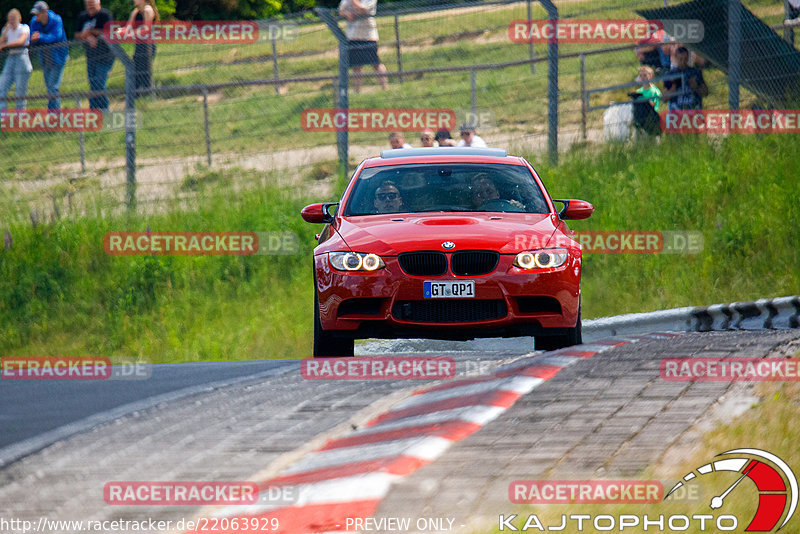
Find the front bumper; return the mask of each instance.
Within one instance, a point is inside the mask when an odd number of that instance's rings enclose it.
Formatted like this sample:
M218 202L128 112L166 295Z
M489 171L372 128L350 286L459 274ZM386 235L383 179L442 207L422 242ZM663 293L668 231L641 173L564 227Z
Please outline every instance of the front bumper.
M514 255L500 255L499 263L492 273L478 276L456 276L450 271L439 277L410 276L402 270L396 256L384 256L385 268L372 272L340 272L332 268L325 253L314 257L321 327L353 338L419 337L449 339L464 339L562 333L576 324L580 297L581 257L571 252L567 262L557 269L526 271L513 265ZM423 299L423 285L426 280L473 280L475 284L475 297L471 299Z

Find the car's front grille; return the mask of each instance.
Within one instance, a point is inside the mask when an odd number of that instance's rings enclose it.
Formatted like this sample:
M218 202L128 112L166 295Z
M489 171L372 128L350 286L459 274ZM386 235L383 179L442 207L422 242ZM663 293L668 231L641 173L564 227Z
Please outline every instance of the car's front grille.
M451 269L454 274L460 276L471 276L482 275L490 273L496 268L499 261L499 253L491 251L460 251L452 254L451 261Z
M474 322L501 319L507 315L507 308L504 300L438 300L434 301L396 301L391 312L396 319L404 321L423 323L443 323Z
M398 255L398 260L403 271L410 275L417 276L440 276L446 273L447 269L447 259L444 253L433 251L423 251L419 252L414 252L402 253Z

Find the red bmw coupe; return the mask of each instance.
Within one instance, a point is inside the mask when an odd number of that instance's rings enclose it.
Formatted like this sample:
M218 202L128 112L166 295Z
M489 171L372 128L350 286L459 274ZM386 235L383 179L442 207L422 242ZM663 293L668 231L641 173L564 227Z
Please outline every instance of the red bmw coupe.
M508 156L503 149L446 148L388 149L379 157L367 159L358 166L339 203L320 203L307 206L301 212L307 222L325 224L314 252L315 294L314 356L353 356L355 339L411 337L464 340L479 337L534 336L536 349L552 349L581 343L580 281L581 273L581 247L564 221L589 217L595 208L585 200L552 200L533 167L521 157ZM559 212L553 202L564 204Z

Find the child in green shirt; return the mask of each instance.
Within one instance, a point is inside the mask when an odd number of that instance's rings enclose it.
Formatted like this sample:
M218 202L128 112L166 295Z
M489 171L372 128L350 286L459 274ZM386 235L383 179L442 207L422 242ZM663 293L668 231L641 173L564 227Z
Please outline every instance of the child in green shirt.
M654 72L652 68L647 66L642 66L639 70L639 75L636 80L642 82L643 86L635 91L639 93L650 102L656 112L660 113L662 105L661 100L662 93L651 81L654 77Z

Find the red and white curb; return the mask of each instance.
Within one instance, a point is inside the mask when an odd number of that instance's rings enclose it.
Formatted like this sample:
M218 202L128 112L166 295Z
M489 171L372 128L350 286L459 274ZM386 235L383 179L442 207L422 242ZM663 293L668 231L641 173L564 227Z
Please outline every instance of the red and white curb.
M678 333L655 333L646 335L606 339L537 355L500 368L487 375L458 379L420 390L368 422L366 426L343 437L332 440L292 465L279 477L259 482L259 488L291 487L292 505L265 502L243 506L229 506L213 512L213 517L229 519L217 523L231 525L231 529L218 529L214 532L252 532L232 527L246 524L266 524L274 517L280 525L278 531L285 534L328 533L346 532L347 519L366 518L373 515L392 484L441 456L452 444L469 436L500 415L522 397L569 365L615 347L643 339L679 337Z

